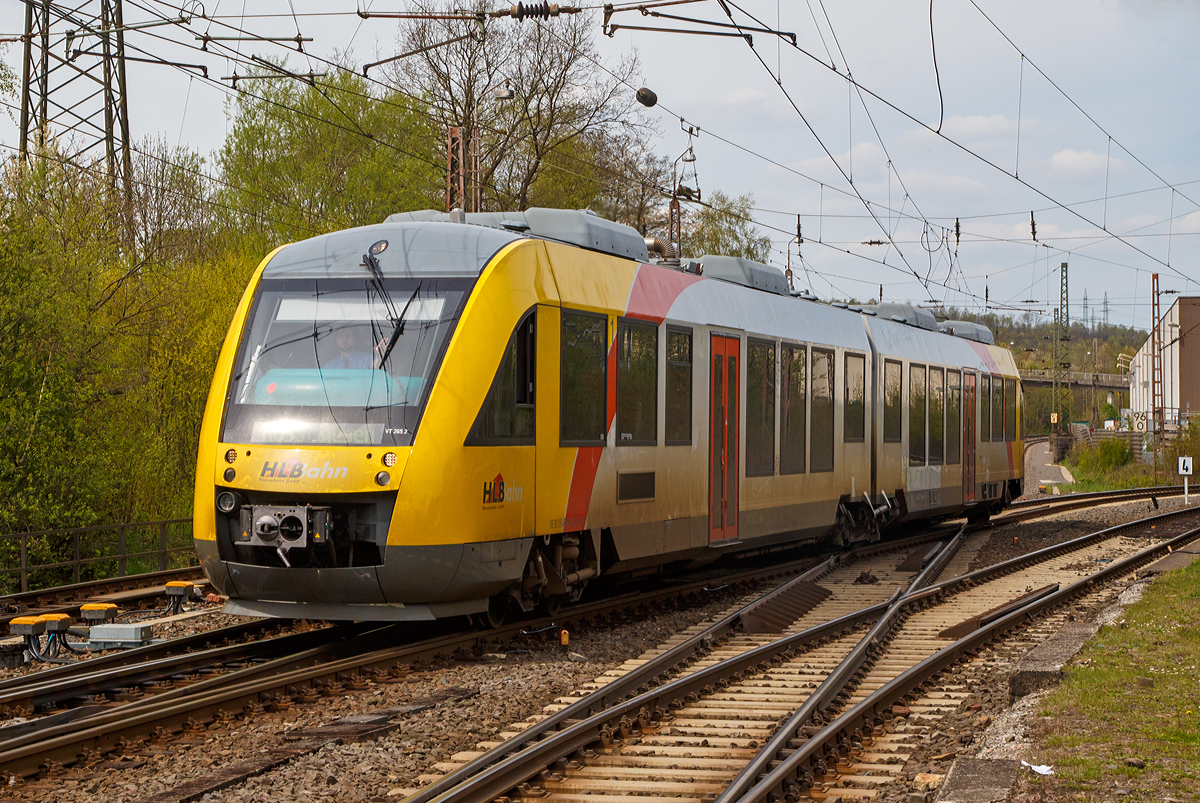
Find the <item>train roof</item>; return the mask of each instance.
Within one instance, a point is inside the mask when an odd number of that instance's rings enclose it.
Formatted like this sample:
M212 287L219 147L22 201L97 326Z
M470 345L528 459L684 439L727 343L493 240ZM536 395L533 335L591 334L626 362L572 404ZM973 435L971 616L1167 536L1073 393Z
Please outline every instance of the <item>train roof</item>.
M487 227L431 222L417 224L390 222L332 232L284 246L270 261L263 271L263 279L302 278L353 278L369 276L368 268L363 264L362 255L375 243L385 239L389 245L376 256L384 275L397 277L426 275L474 277L502 247L523 238L515 233Z
M427 210L393 214L387 218L387 223L415 222L459 222L511 232L522 236L553 240L642 262L650 260L645 240L633 227L604 219L589 210L574 210L539 208L531 208L521 212L499 212L465 213L455 210L450 213Z
M510 243L530 237L555 241L641 262L650 261L645 239L631 227L604 219L589 211L534 208L521 212L447 213L430 210L393 214L383 223L333 232L283 246L263 270L263 279L302 278L355 278L369 275L361 255L382 239L389 245L377 255L383 274L393 276L429 275L474 277L497 252ZM817 300L809 296L793 294L782 270L736 256L706 255L678 269L690 269L704 277L726 281L776 295ZM833 306L916 328L994 346L994 337L987 327L969 321L947 321L939 325L931 312L908 304L888 303L849 307L841 303Z

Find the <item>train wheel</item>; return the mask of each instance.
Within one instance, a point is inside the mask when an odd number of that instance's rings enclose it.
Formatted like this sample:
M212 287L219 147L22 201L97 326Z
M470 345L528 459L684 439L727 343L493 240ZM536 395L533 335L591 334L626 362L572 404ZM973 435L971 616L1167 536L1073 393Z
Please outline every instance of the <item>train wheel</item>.
M554 594L543 597L541 604L541 608L545 615L551 617L556 616L568 599L567 595L563 594Z
M487 611L485 615L485 623L491 629L498 629L509 620L512 608L510 594L502 593L490 597Z

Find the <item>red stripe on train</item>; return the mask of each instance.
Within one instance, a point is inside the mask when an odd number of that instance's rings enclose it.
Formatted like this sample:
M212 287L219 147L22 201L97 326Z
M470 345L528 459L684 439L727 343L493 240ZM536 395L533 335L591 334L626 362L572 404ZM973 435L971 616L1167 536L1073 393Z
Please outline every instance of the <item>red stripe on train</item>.
M625 316L661 323L682 291L702 279L692 275L649 265L641 264L631 288L625 311ZM585 529L588 511L603 447L580 447L578 451L573 471L564 520L564 531ZM617 345L614 331L607 356L607 408L606 433L612 427L616 410L616 391Z

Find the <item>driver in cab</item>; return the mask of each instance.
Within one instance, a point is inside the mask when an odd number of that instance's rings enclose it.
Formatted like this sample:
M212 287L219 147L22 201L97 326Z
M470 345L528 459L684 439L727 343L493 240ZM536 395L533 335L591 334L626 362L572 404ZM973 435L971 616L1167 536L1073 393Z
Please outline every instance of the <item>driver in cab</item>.
M369 370L378 367L379 345L372 351L364 351L361 346L359 338L354 330L349 327L344 327L337 330L334 336L334 343L339 353L324 363L321 369L346 369Z

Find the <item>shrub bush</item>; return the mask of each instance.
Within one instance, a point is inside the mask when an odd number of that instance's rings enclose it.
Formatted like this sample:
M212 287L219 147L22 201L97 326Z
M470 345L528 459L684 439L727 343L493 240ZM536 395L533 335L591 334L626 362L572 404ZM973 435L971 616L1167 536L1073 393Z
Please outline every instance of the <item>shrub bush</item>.
M1126 442L1121 439L1106 439L1101 441L1096 445L1081 445L1076 447L1075 462L1085 474L1093 476L1109 473L1129 463L1132 459L1132 454Z

